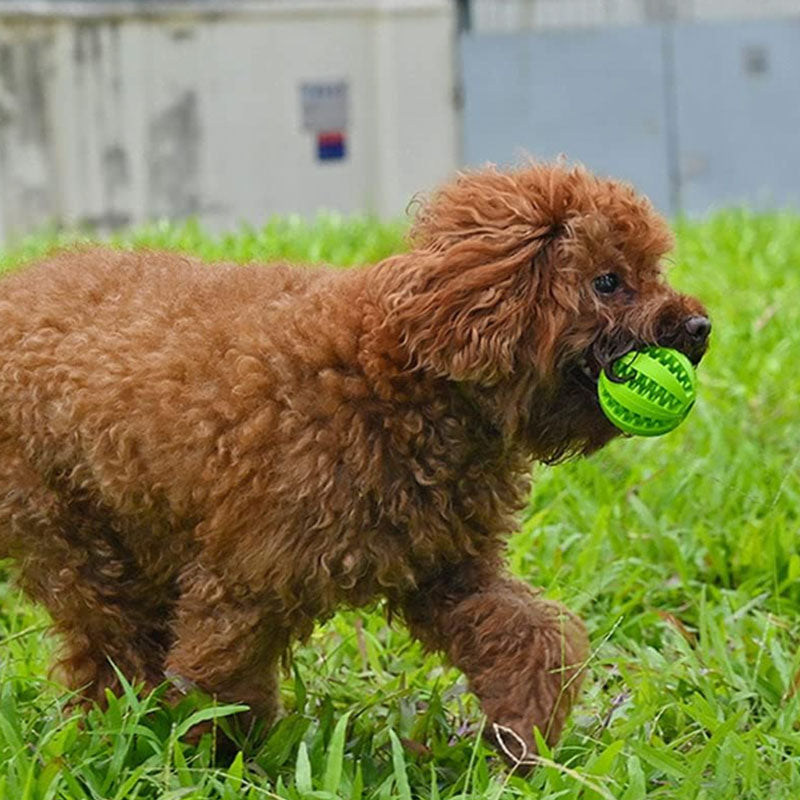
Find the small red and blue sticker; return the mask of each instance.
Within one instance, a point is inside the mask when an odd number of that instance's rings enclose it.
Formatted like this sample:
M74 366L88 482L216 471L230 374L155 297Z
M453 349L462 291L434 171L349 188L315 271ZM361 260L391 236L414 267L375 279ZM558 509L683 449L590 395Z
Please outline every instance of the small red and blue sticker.
M346 154L346 137L344 133L340 131L325 131L317 133L317 147L318 159L321 161L345 159Z

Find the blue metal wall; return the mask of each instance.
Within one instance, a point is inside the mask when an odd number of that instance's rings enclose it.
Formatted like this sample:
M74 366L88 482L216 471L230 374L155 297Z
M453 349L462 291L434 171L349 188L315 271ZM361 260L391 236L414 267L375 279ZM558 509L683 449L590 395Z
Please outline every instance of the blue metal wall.
M541 159L563 154L601 173L629 179L665 212L699 215L718 205L745 204L759 209L800 204L800 20L736 23L701 23L516 34L464 34L461 44L465 100L463 158L470 166L485 162L514 163L527 153Z

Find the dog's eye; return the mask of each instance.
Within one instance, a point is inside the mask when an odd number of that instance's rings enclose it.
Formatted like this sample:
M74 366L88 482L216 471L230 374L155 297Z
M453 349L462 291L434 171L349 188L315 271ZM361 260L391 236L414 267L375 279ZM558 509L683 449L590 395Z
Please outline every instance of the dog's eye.
M606 273L595 278L593 284L595 291L600 294L611 294L620 286L620 279L616 273Z

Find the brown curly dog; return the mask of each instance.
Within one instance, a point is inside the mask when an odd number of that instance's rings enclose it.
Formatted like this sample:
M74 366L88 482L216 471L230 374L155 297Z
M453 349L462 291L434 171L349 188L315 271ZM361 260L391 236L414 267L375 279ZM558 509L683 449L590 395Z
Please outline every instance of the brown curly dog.
M59 673L90 702L118 684L110 659L127 675L152 687L171 675L228 701L246 702L255 716L269 722L279 710L277 668L287 649L340 606L360 606L382 596L426 647L441 651L466 674L488 717L490 732L510 728L512 757L534 751L533 727L554 743L578 690L589 642L581 621L503 571L504 543L528 494L531 464L594 451L617 434L599 410L594 385L600 370L621 353L650 342L680 348L698 362L710 327L701 304L667 287L659 263L672 244L666 223L629 186L561 166L532 165L512 173L489 169L461 175L422 206L411 233L411 251L361 269L205 265L172 253L77 249L1 279L0 286L0 553L16 558L19 581L27 594L47 607L64 644Z

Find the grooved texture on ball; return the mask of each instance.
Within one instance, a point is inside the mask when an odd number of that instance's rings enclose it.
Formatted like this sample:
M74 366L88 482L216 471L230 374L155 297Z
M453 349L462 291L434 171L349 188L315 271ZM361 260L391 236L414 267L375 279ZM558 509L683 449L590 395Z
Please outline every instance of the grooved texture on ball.
M598 382L598 395L601 407L606 415L615 426L629 434L645 436L658 436L675 429L685 418L695 402L696 394L694 369L686 356L675 349L653 347L645 350L630 352L615 362L612 368L614 375L622 382L615 382L603 371Z

